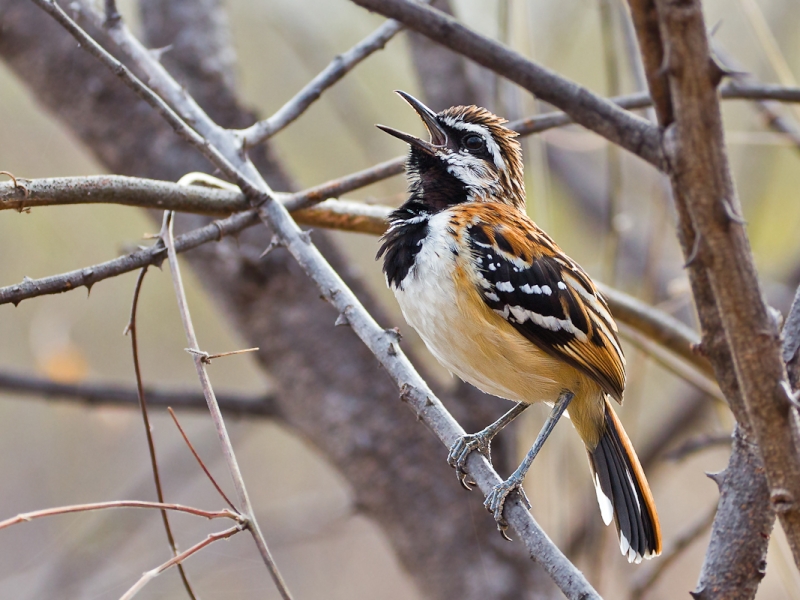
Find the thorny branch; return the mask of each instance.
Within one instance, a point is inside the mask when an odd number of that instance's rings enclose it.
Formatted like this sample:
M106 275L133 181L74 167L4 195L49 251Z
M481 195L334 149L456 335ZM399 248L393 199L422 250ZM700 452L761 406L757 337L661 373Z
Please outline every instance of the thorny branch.
M274 203L273 202L273 204L274 204ZM220 229L220 231L221 231L221 230Z
M227 509L219 511L208 511L178 504L141 501L111 501L103 502L65 506L22 513L12 518L0 522L0 530L15 525L41 518L72 513L121 508L137 508L167 510L187 513L209 519L226 518L234 519L240 523L244 522L242 516Z
M210 534L202 541L194 545L153 570L145 572L142 576L126 593L121 596L120 600L130 600L153 579L171 567L177 565L181 565L184 560L216 541L227 539L243 530L247 526L239 524L221 532Z
M380 328L341 279L279 203L271 201L269 188L249 162L244 166L246 174L236 169L214 146L214 139L209 139L205 144L195 145L219 168L236 182L252 203L260 205L259 216L270 224L294 258L319 287L323 297L336 307L363 341L367 344L401 389L401 396L447 446L465 433L435 397L398 347L394 338ZM596 593L581 574L564 556L537 525L532 516L518 501L507 503L506 517L525 543L532 558L540 562L556 583L570 597L597 598ZM468 464L470 474L485 493L502 481L483 456L472 455ZM182 129L184 137L194 138L192 130L171 111L164 110L157 101L148 97L154 93L131 75L122 79L158 108L160 114ZM99 47L60 10L50 10L54 6L45 0L35 0L82 42L82 47L91 46L93 55ZM199 108L193 103L184 102L185 93L176 104L195 125L209 118L194 114ZM169 75L159 66L147 74L155 88L169 91L170 86L159 80ZM99 53L105 65L117 71L115 60L99 49ZM146 72L152 59L148 54L139 64ZM242 163L239 154L232 153L231 158Z
M137 327L137 310L141 291L148 267L144 266L141 270L135 285L129 321L125 332L130 335L133 361L140 412L142 416L158 502L163 504L165 502L156 453L148 411L139 358ZM170 547L174 556L180 554L171 528L167 511L162 509L161 517ZM182 564L178 564L179 573L183 584L190 599L197 600Z
M197 351L193 356L197 372L209 410L220 440L223 454L227 463L229 472L236 490L240 507L247 520L247 528L251 533L262 557L282 598L286 600L291 600L292 597L268 547L258 524L224 421L206 370L206 364L202 357L188 308L172 233L173 213L165 212L162 234L162 239L168 251L168 258L176 297L182 322L190 349Z

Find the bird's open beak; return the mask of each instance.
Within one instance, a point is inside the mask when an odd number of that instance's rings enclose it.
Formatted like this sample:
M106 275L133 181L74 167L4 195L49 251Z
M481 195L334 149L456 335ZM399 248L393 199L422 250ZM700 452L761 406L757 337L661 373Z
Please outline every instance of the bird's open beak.
M438 149L446 146L448 141L447 134L442 128L437 119L437 115L430 109L421 102L409 94L398 90L395 92L399 95L414 108L423 121L430 135L430 143L419 138L392 128L381 125L377 125L378 128L393 136L398 138L417 148L429 154L434 155Z

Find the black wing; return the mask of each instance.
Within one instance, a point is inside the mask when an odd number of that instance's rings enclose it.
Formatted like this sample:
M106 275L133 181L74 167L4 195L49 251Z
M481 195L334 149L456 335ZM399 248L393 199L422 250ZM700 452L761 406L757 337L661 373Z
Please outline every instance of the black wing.
M514 326L523 336L546 352L569 363L591 377L611 396L621 402L625 382L624 361L617 335L617 329L606 303L584 271L561 251L550 238L527 219L510 223L492 224L477 222L467 228L467 236L483 297L488 306Z

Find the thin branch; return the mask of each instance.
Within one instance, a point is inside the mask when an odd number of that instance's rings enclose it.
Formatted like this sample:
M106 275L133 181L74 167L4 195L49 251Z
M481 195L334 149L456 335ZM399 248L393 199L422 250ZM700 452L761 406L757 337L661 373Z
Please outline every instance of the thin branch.
M632 296L606 285L599 284L600 291L604 295L615 318L624 323L634 328L641 333L682 358L706 375L713 377L713 371L707 359L698 353L696 349L700 343L700 336L694 330L668 314Z
M120 600L130 600L153 579L171 567L176 565L180 565L184 560L216 541L227 539L240 532L244 527L241 525L236 525L224 531L208 535L206 539L196 544L155 569L145 572L139 580L124 594L120 598Z
M680 461L689 456L706 449L722 446L730 447L732 440L731 434L719 435L714 435L705 434L691 438L679 446L665 454L664 458L671 461Z
M245 148L250 148L265 141L290 124L305 112L326 90L334 85L361 62L375 52L382 49L403 28L401 24L392 20L388 20L371 34L348 51L335 57L333 61L300 91L269 118L258 122L246 129L237 132Z
M168 411L185 442L194 457L212 484L220 495L230 507L232 510L236 510L236 508L224 492L203 461L197 452L180 423L175 413L171 407L168 407Z
M136 382L139 405L143 421L154 481L158 502L163 504L165 502L157 460L155 444L153 438L142 377L139 358L137 330L137 310L141 290L148 267L146 266L142 268L135 284L129 321L125 331L131 337L132 357ZM170 547L174 556L180 554L171 528L167 511L162 509L161 517ZM180 576L185 589L192 600L197 600L183 566L179 564L178 567ZM117 13L113 0L108 0L107 13L110 16Z
M137 390L129 386L108 384L90 383L65 384L41 377L0 370L0 393L51 398L62 398L85 403L91 406L110 404L115 404L132 407L139 403ZM217 397L222 410L229 414L238 415L250 415L271 418L281 418L274 395L239 395L227 393ZM147 397L149 406L163 408L170 406L196 410L206 408L205 400L202 394L192 391L168 391L145 386L144 391Z
M668 543L658 560L654 562L652 567L635 578L631 591L630 600L639 600L647 594L664 573L686 549L708 530L711 526L717 511L716 503L703 515Z
M82 512L120 508L138 508L177 511L191 514L209 519L228 518L235 520L241 524L245 523L244 517L227 509L219 511L209 511L178 504L141 501L129 501L114 501L72 505L22 513L12 518L0 522L0 530L15 525L33 520L52 516Z
M206 370L206 365L201 355L195 354L193 358L204 395L221 444L222 451L228 466L243 514L248 518L247 527L253 536L260 553L282 598L291 600L291 595L267 545L256 519L229 435ZM172 213L166 212L162 229L162 239L167 248L170 268L176 297L188 344L191 349L199 352L200 350L189 311L176 253L172 230L173 222Z

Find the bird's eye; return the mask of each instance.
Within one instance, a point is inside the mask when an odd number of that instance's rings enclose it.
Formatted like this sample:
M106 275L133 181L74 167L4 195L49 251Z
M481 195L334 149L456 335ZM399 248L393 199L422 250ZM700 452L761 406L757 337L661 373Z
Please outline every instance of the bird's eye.
M477 134L470 134L463 139L463 143L466 148L474 151L479 150L483 148L485 144L483 137Z

